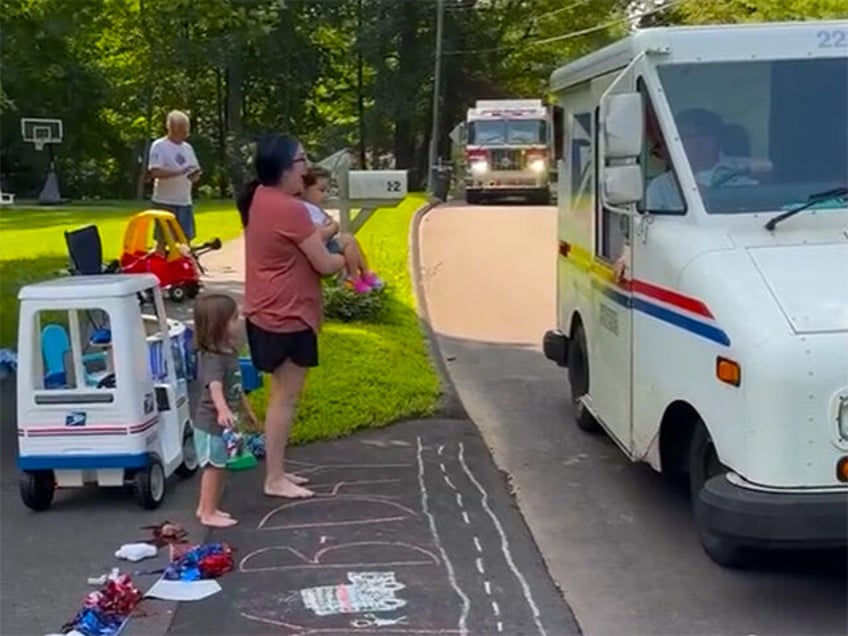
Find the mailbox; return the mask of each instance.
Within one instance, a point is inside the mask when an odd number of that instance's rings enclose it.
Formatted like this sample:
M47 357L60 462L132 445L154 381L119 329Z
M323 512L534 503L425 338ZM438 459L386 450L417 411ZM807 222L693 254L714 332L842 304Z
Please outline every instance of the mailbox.
M407 196L407 170L382 170L380 171L348 171L348 199L353 201L360 200L401 200Z

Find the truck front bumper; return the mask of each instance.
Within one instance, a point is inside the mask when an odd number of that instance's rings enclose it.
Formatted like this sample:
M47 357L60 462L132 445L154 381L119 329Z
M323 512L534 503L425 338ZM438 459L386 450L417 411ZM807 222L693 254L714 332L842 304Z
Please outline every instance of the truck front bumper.
M737 542L755 547L780 548L818 548L841 547L848 545L848 492L818 493L788 493L754 490L731 483L724 474L708 480L700 492L698 503L698 517L708 532Z
M563 367L567 367L569 339L565 334L558 330L549 330L544 334L543 343L543 351L546 358L554 362L559 366Z

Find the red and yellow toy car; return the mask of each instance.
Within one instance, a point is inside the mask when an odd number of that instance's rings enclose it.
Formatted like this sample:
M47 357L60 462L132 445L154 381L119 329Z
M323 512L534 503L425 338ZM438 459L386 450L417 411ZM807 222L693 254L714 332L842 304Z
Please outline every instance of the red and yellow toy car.
M161 286L173 301L181 302L187 298L192 299L198 294L201 288L201 275L203 271L198 258L203 254L221 247L220 238L214 238L196 247L191 247L173 212L158 210L147 210L134 215L130 220L124 234L123 248L120 260L120 270L124 273L152 273L158 278Z

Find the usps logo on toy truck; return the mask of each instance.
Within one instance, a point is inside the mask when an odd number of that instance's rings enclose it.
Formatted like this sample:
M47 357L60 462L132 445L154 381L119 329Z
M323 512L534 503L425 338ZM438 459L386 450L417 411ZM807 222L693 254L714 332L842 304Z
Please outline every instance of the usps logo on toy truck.
M65 421L65 425L69 427L81 427L86 425L87 414L84 412L75 411L66 414Z

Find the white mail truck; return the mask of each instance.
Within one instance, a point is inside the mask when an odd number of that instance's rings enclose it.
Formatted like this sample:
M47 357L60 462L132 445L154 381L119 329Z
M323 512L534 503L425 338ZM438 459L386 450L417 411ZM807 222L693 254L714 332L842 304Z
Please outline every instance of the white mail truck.
M605 431L631 460L646 462L662 473L688 476L696 528L706 553L724 566L743 565L756 548L845 546L848 537L848 21L805 22L646 29L554 71L550 85L563 112L564 156L558 167L557 326L544 335L544 355L566 369L578 427Z

